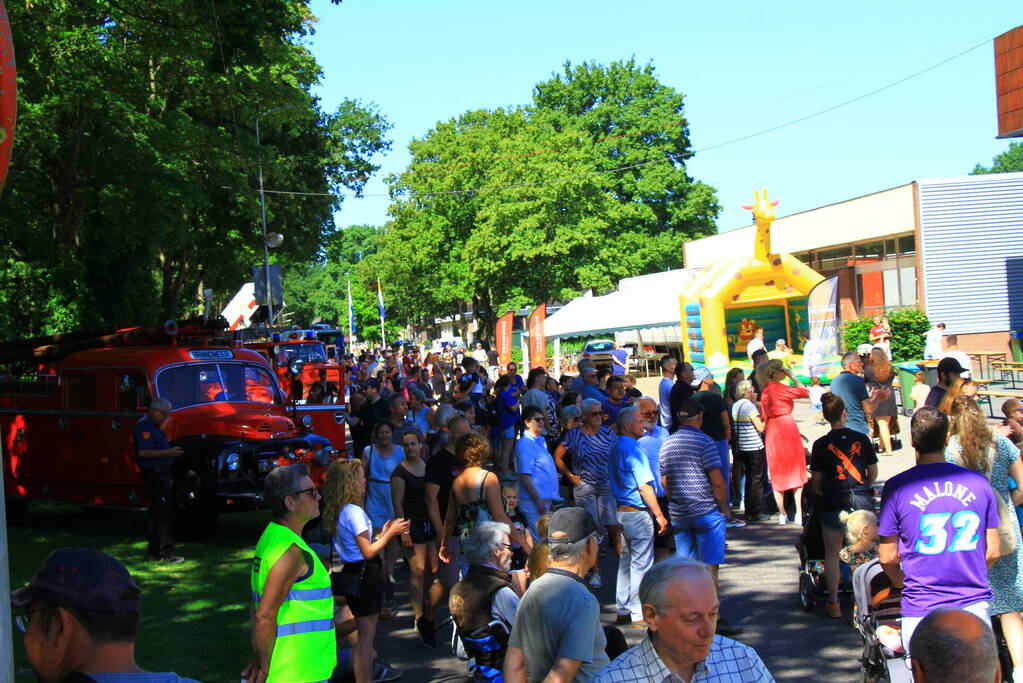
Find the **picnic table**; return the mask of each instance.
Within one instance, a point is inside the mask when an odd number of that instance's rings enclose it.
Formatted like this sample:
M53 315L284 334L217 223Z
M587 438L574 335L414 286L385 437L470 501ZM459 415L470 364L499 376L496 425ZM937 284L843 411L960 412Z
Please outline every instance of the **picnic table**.
M980 351L966 353L972 360L976 360L977 364L982 376L990 377L991 369L994 359L997 358L1002 361L1006 361L1007 352Z
M994 398L1017 398L1023 400L1023 391L1011 389L999 389L997 390L981 390L977 392L978 402L986 402L989 407L989 413L993 419L996 417L994 413Z
M1000 373L1001 380L1005 381L1007 376L1014 390L1015 388L1015 373L1019 372L1023 373L1023 362L1015 361L1003 361L993 364L994 371Z

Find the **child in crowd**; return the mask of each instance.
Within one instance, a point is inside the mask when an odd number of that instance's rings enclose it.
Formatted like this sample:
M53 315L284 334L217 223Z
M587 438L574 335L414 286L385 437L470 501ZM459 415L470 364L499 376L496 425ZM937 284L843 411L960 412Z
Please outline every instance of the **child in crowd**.
M1012 398L1002 403L1002 411L1005 417L1002 423L1008 433L1004 434L1018 447L1023 441L1023 402L1016 398Z
M822 409L822 398L825 392L825 388L821 385L821 381L820 377L815 375L811 377L811 385L809 389L809 396L812 410L814 411L814 420L816 425L823 425L828 424L824 421Z
M839 555L840 559L850 567L850 573L854 572L860 566L878 557L878 520L875 514L868 510L857 510L852 512L842 512L839 516L840 521L845 524L847 545L840 550Z
M538 537L538 541L534 544L527 563L528 572L530 581L534 581L546 572L550 563L550 554L547 536L549 523L553 513L547 513L539 518L536 524Z
M925 403L926 399L931 387L926 382L926 373L921 370L914 373L914 377L915 383L910 392L910 396L914 404L914 410L921 408Z
M519 509L519 489L513 486L503 486L500 493L504 498L504 510L511 521L511 526L515 527L526 539L527 543L533 539L532 535L528 534L529 524L523 511ZM511 571L517 572L525 569L532 543L529 548L524 548L514 541L511 545Z

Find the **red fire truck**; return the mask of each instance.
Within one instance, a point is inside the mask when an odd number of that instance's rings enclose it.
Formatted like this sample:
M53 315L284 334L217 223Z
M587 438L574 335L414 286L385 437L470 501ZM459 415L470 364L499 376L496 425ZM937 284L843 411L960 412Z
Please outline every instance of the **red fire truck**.
M339 454L327 446L315 450L295 426L278 379L262 354L234 345L213 345L225 324L222 319L213 324L197 320L160 327L62 335L0 345L0 421L0 444L6 493L15 513L23 512L29 500L65 501L86 504L140 507L147 505L132 445L132 427L154 397L166 398L173 406L164 428L171 444L186 451L174 464L175 497L182 524L200 528L211 526L220 510L257 505L266 473L274 467L298 461L310 465L315 480L321 483L327 466Z
M344 373L336 362L328 360L324 344L318 340L312 331L293 330L273 333L270 340L247 341L244 348L256 351L263 355L274 369L297 421L305 428L322 437L328 438L334 449L345 450L345 396ZM325 379L331 390L331 396L327 397L315 386L320 380L320 371L325 372Z

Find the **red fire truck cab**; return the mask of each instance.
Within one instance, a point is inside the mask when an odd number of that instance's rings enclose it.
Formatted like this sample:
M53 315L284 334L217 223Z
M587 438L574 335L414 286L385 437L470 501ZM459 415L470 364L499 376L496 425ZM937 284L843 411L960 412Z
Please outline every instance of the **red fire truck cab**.
M338 453L329 447L314 448L289 415L285 395L271 367L260 353L239 347L210 345L215 326L166 324L163 329L132 328L104 335L68 336L0 345L0 364L33 362L35 371L0 374L0 431L5 491L16 512L30 500L62 501L86 504L141 507L147 504L134 455L131 430L155 396L169 401L172 407L164 429L171 444L186 451L173 465L176 504L181 521L201 528L212 524L219 510L257 505L266 473L278 466L298 461L309 465L315 481L322 485L326 468Z
M278 379L285 392L286 398L296 422L315 434L328 439L335 449L344 451L346 442L344 402L345 398L344 374L340 365L327 359L325 345L312 334L301 331L274 333L271 339L246 342L245 347L260 353L275 370ZM325 375L325 380L332 391L330 396L325 396L316 385L320 380L321 370ZM300 380L301 391L297 388Z

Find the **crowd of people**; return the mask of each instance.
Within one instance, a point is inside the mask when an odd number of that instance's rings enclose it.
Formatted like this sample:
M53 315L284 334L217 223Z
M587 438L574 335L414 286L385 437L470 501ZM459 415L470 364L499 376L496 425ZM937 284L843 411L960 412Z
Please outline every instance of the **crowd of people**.
M971 396L967 371L953 355L940 360L937 386L912 391L916 407L910 431L918 465L886 481L878 515L874 492L879 457L892 454L898 433L890 358L881 344L864 356L850 351L827 392L818 379L806 388L789 366L783 339L768 353L760 330L750 351L754 372L732 369L720 386L707 370L665 356L657 396L643 396L634 380L582 358L576 375L557 379L538 366L522 377L515 362L497 371L489 354L386 350L347 359L353 454L332 464L321 492L301 464L274 469L266 478L264 498L274 517L257 544L251 572L253 655L242 676L253 683L265 680L322 681L349 670L357 683L397 679L402 672L381 662L374 647L377 624L396 615L395 566L403 556L409 570L410 625L426 648L436 648L442 610L447 607L475 681L608 681L654 680L773 681L756 651L729 638L743 631L719 615L719 567L724 563L727 529L753 524L802 524L805 500L815 500L823 528L828 617L843 616L838 594L840 561L855 567L877 556L903 595L902 641L907 652L921 644L917 680L937 680L932 631L967 623L968 643L986 652L988 616L998 616L1015 667L1023 666L1023 574L1019 520L1000 515L999 507L1023 501L1023 467L1018 454L1023 408L1009 401L1004 424L992 430ZM832 429L810 445L792 416L795 402L805 400ZM615 624L602 624L595 593L607 580L615 583ZM601 577L598 558L609 551L619 557L615 577ZM621 628L645 628L641 644L628 649Z

